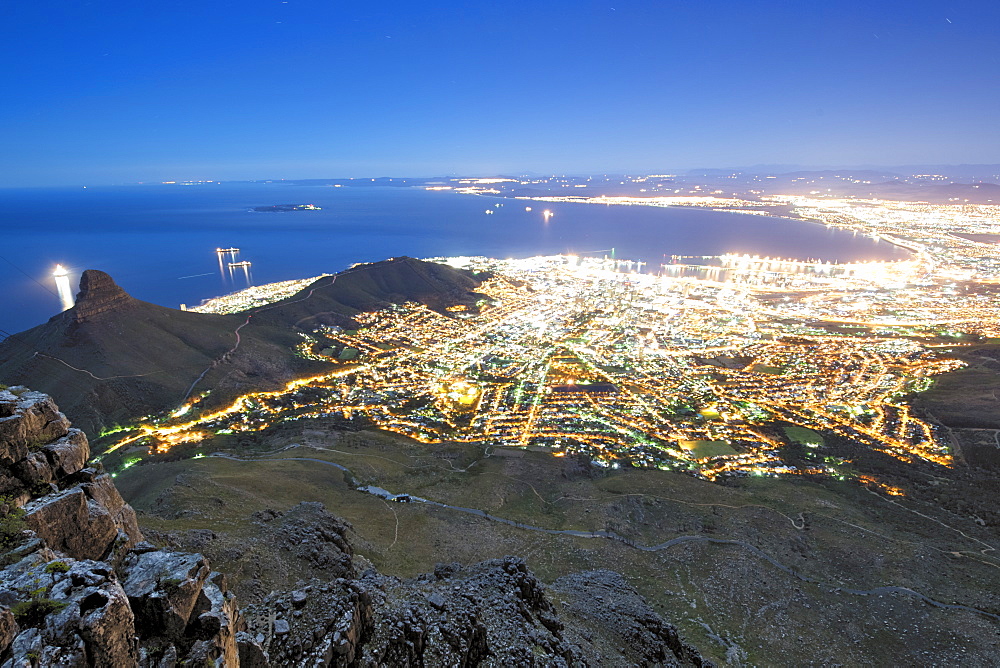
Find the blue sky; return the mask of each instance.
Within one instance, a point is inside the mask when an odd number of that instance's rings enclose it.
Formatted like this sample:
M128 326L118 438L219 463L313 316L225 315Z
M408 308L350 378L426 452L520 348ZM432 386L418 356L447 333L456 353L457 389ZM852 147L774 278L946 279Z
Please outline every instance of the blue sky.
M1000 61L1000 2L752 2L746 1L366 2L257 0L147 3L116 0L0 3L4 63L0 109L0 186L90 184L191 179L232 179L547 172L570 173L640 171L778 163L817 165L1000 162Z

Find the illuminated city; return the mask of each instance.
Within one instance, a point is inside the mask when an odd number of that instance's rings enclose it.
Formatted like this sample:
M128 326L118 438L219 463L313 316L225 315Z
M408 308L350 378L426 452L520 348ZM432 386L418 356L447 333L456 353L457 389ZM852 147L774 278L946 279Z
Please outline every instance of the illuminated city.
M927 388L934 376L962 366L948 355L966 336L995 337L999 302L987 283L1000 258L995 245L961 237L996 232L994 208L795 199L796 214L881 237L912 249L912 260L837 265L810 261L730 255L700 258L676 257L656 270L631 261L563 255L504 260L475 257L435 259L462 268L489 273L474 306L456 305L440 313L414 302L356 316L357 330L323 326L304 337L299 354L331 364L331 373L297 381L283 390L251 394L222 409L202 413L198 397L164 420L144 425L113 447L144 444L161 453L177 443L200 441L212 433L258 431L283 420L336 416L369 424L425 442L479 442L489 446L542 448L557 456L583 452L604 466L630 465L689 470L700 476L806 474L853 476L849 461L823 455L824 438L847 438L902 460L951 465L949 449L930 424L912 414L904 397ZM224 298L215 307L230 312L280 298L303 284L286 283ZM812 468L785 466L778 452L790 439L815 451Z

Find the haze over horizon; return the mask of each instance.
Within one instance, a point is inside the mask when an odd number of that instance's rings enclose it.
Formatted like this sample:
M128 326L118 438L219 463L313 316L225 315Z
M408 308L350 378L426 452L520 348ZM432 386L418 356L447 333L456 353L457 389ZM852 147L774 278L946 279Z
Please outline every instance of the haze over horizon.
M677 2L508 3L502 7L444 2L431 8L400 2L340 7L307 0L258 0L237 4L138 5L108 0L77 6L22 2L5 8L7 59L20 65L5 69L2 80L11 95L0 112L0 137L7 151L0 186L84 185L154 181L496 173L615 173L766 164L842 165L995 163L1000 132L990 121L1000 102L995 80L1000 7L990 2L879 2L860 7L718 2L708 6Z

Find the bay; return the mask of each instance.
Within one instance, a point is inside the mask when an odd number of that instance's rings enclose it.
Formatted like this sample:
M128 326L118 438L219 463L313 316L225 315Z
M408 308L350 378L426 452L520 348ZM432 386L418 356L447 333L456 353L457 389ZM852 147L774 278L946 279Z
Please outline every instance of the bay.
M335 272L352 264L403 255L418 257L465 255L512 257L569 252L602 254L613 247L618 257L645 261L653 271L669 255L715 255L731 252L790 258L841 261L905 259L909 253L888 243L807 222L695 209L532 202L409 188L302 186L271 182L185 185L145 185L64 189L0 189L0 225L3 231L0 259L0 336L37 325L61 310L51 272L58 262L68 269L74 289L83 269L103 269L134 297L166 306L190 305L246 286L246 276L220 268L216 247L239 247L238 260L251 261L251 281L258 284ZM259 206L309 203L323 210L261 213L251 211Z

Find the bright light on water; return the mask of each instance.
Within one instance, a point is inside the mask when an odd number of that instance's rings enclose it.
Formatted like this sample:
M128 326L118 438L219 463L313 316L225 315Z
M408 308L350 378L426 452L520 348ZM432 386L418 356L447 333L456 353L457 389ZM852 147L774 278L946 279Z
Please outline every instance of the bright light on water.
M63 312L74 306L74 295L70 284L68 271L60 264L57 264L53 273L54 278Z

